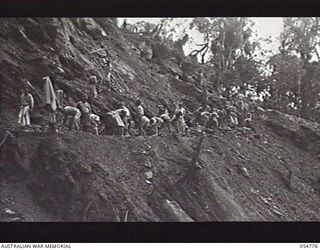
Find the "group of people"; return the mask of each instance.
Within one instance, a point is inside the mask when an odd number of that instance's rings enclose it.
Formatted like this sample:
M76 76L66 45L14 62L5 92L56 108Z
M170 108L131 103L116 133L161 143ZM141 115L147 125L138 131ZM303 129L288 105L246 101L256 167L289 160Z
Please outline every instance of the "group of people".
M201 127L202 131L214 131L219 128L222 129L233 129L239 126L252 128L252 116L250 112L249 104L251 100L241 93L235 93L233 96L227 95L227 98L220 96L219 100L210 106L207 102L197 109L191 112L184 107L182 102L176 103L175 107L170 109L169 105L158 105L158 116L147 116L145 113L145 106L141 99L136 99L134 108L130 110L124 102L119 103L118 108L104 114L97 115L92 108L89 100L96 99L101 91L99 87L102 83L106 83L109 91L111 87L111 71L112 67L109 53L101 43L100 48L92 50L90 53L95 55L93 60L97 61L104 73L100 78L93 74L87 74L90 88L90 97L86 94L72 106L67 100L66 93L60 89L55 90L49 76L44 77L44 103L43 108L47 114L48 128L54 130L61 129L66 123L69 130L83 131L98 134L102 133L107 134L116 134L122 136L127 136L134 135L133 129L137 130L139 135L153 134L157 135L165 128L169 134L173 132L179 135L189 135L192 127ZM25 81L25 87L22 92L21 97L21 106L18 119L18 123L24 128L30 127L31 121L31 115L34 110L34 98L29 90L32 86L29 81ZM200 79L202 83L205 82L202 70Z
M130 108L122 101L116 110L109 111L104 115L98 115L94 112L90 103L88 95L84 95L75 105L70 105L63 90L59 89L55 90L49 77L44 77L44 109L47 113L48 129L58 130L66 125L69 130L83 131L95 134L116 134L122 136L141 135L145 136L149 134L159 135L160 131L164 130L168 133L175 133L179 135L185 136L189 135L192 127L201 127L203 131L214 131L217 129L232 129L242 127L252 128L252 117L250 103L252 102L241 93L237 93L228 100L221 95L214 108L207 104L200 107L192 112L186 110L182 102L178 102L170 113L167 105L158 105L158 114L155 116L147 116L145 112L145 106L141 99L136 99L134 108ZM34 109L34 99L27 86L21 95L21 105L18 119L18 123L23 127L29 127L31 123L31 115Z
M44 122L44 129L55 130L59 129L65 125L68 120L69 122L68 127L70 131L74 127L75 130L92 131L96 134L98 134L98 124L100 121L100 117L92 112L92 109L87 95L84 95L83 100L81 100L73 106L68 103L66 93L61 89L54 89L53 85L49 76L44 77L42 102L39 106L39 110L42 110L45 114L42 118L48 122ZM22 90L20 98L21 102L18 118L18 123L22 128L27 130L31 128L32 119L32 115L34 112L34 98L30 90L32 86L29 81L25 81L25 86Z
M55 90L49 76L42 78L45 80L44 87L43 106L39 106L45 111L49 129L56 130L64 126L68 120L69 131L73 128L78 131L81 130L91 132L98 134L99 132L100 117L92 111L88 95L84 95L82 99L75 105L68 104L66 97L66 93L60 89ZM94 55L92 59L99 64L104 73L100 78L92 72L87 74L90 88L90 98L96 99L101 91L99 87L102 83L106 85L109 91L111 88L111 74L112 70L111 57L103 44L100 44L100 48L94 50L88 53ZM34 98L30 91L33 87L29 81L24 80L23 85L22 92L20 97L21 101L21 105L18 119L18 123L22 128L27 129L31 126L31 119L34 109ZM56 119L61 116L60 114L64 115L62 119Z
M220 96L218 101L216 107L212 107L208 105L205 105L196 110L193 120L192 119L190 123L194 125L201 125L206 129L211 130L217 128L228 130L236 129L240 127L245 127L249 129L253 129L252 120L252 110L254 105L253 101L246 100L247 98L241 93L239 93L229 99L222 96Z
M177 104L172 117L170 117L167 105L158 105L158 116L154 116L150 118L146 116L144 109L143 103L139 98L134 105L136 105L137 115L136 121L138 130L139 130L139 135L146 135L146 130L153 129L156 136L158 136L161 129L163 128L167 128L167 132L170 133L172 132L172 127L175 128L175 132L179 135L187 135L187 125L185 119L186 111L181 102Z
M203 132L213 132L218 129L227 130L237 129L240 127L244 127L248 129L254 129L252 122L252 112L254 108L254 103L242 94L238 93L228 100L225 97L221 96L214 108L209 105L204 105L192 112L189 111L184 107L182 102L178 102L173 110L172 108L170 113L169 108L167 104L162 105L158 105L158 116L147 116L145 112L145 104L139 99L136 100L133 112L122 102L117 110L111 111L107 114L110 119L109 125L113 121L114 126L117 128L116 134L124 136L133 135L132 129L134 128L138 131L137 135L141 135L145 136L148 134L159 135L160 131L166 131L166 133L174 133L183 136L188 136L192 130L192 128L199 128Z

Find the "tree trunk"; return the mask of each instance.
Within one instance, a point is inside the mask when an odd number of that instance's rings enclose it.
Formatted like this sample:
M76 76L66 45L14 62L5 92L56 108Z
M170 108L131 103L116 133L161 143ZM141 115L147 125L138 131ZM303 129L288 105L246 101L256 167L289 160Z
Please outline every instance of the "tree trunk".
M308 86L310 86L310 84L309 84L311 79L310 79L308 71L302 76L300 84L300 94L301 100L300 113L300 117L307 119L309 118L309 116L310 112L308 103L309 95L309 91ZM305 67L303 68L306 70L307 70Z

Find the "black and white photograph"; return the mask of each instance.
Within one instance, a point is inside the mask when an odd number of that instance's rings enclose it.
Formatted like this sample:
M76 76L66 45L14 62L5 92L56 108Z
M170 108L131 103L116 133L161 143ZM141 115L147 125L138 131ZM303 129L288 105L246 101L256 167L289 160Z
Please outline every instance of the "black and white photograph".
M320 221L320 191L320 19L315 17L68 17L18 17L0 19L0 80L1 84L0 115L0 222L258 222Z

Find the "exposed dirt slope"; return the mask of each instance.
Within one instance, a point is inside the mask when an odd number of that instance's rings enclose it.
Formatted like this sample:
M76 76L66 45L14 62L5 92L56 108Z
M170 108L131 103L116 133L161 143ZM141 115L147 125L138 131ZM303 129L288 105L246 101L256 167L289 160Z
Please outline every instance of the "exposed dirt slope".
M145 101L148 115L156 115L156 105L160 103L172 103L176 100L183 100L188 109L192 110L201 103L200 91L194 83L184 81L179 65L182 58L177 51L161 46L152 39L118 30L111 20L103 19L9 19L0 24L1 88L1 139L5 129L10 129L16 137L8 138L1 149L0 166L1 172L0 181L0 220L6 221L198 221L319 220L319 162L317 156L319 125L273 111L265 112L261 119L255 116L255 131L218 131L214 134L203 135L197 167L192 161L202 136L182 137L178 138L172 135L145 138L139 137L122 138L114 136L97 136L83 132L77 133L16 132L20 79L24 75L33 85L37 104L41 104L41 78L46 75L52 76L55 85L68 90L75 102L85 92L90 90L84 73L87 67L98 67L88 53L99 41L107 44L114 58L114 67L118 75L113 81L113 91L105 90L93 104L101 114L112 109L119 100L133 101L137 95ZM137 48L143 40L155 54L153 59L143 58ZM164 59L159 47L175 57ZM149 185L146 180L151 174L153 179Z

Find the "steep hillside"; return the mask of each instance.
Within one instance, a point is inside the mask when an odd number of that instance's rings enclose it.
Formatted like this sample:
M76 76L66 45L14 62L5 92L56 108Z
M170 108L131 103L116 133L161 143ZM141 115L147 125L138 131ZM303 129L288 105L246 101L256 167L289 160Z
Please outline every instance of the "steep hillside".
M119 31L114 23L109 19L74 18L64 19L29 18L27 19L3 19L0 28L1 49L0 50L1 62L2 105L4 109L11 108L13 102L18 102L19 92L22 77L28 79L35 89L36 104L41 104L43 77L49 75L53 80L55 86L63 89L71 96L74 101L81 99L84 93L89 93L88 74L95 74L103 77L104 73L101 66L90 52L100 47L100 43L107 47L111 55L114 71L112 79L112 91L107 91L107 86L102 86L102 93L93 103L99 114L111 110L121 100L131 103L138 96L145 102L147 114L155 113L157 104L162 103L171 104L179 100L187 100L186 104L190 107L196 103L196 98L200 98L200 91L191 83L183 82L175 77L183 74L178 66L181 62L181 55L175 56L178 52L160 45L156 42L137 34L126 33ZM147 57L143 51L155 51L152 60ZM193 92L193 96L185 95ZM11 110L16 114L17 110ZM18 105L13 106L17 109Z
M151 38L119 30L111 19L54 19L36 18L32 19L4 19L0 25L1 134L2 139L7 129L13 133L1 147L0 168L0 220L6 221L212 221L319 220L319 201L320 181L318 151L319 125L271 110L260 116L255 114L255 131L217 131L213 134L201 134L188 137L179 137L172 135L137 137L98 136L82 132L18 132L16 123L19 104L19 93L22 78L30 79L37 105L41 105L42 77L49 75L53 80L54 85L67 91L74 102L89 92L87 72L104 74L89 52L103 44L107 46L113 58L114 71L111 92L105 86L97 100L92 101L95 110L100 114L111 111L121 99L132 105L137 96L145 102L148 115L156 115L157 104L172 104L179 100L191 111L200 106L201 94L195 82L184 81L186 72L191 75L199 66L191 60L186 64L179 50L170 48ZM145 182L152 176L152 183Z

